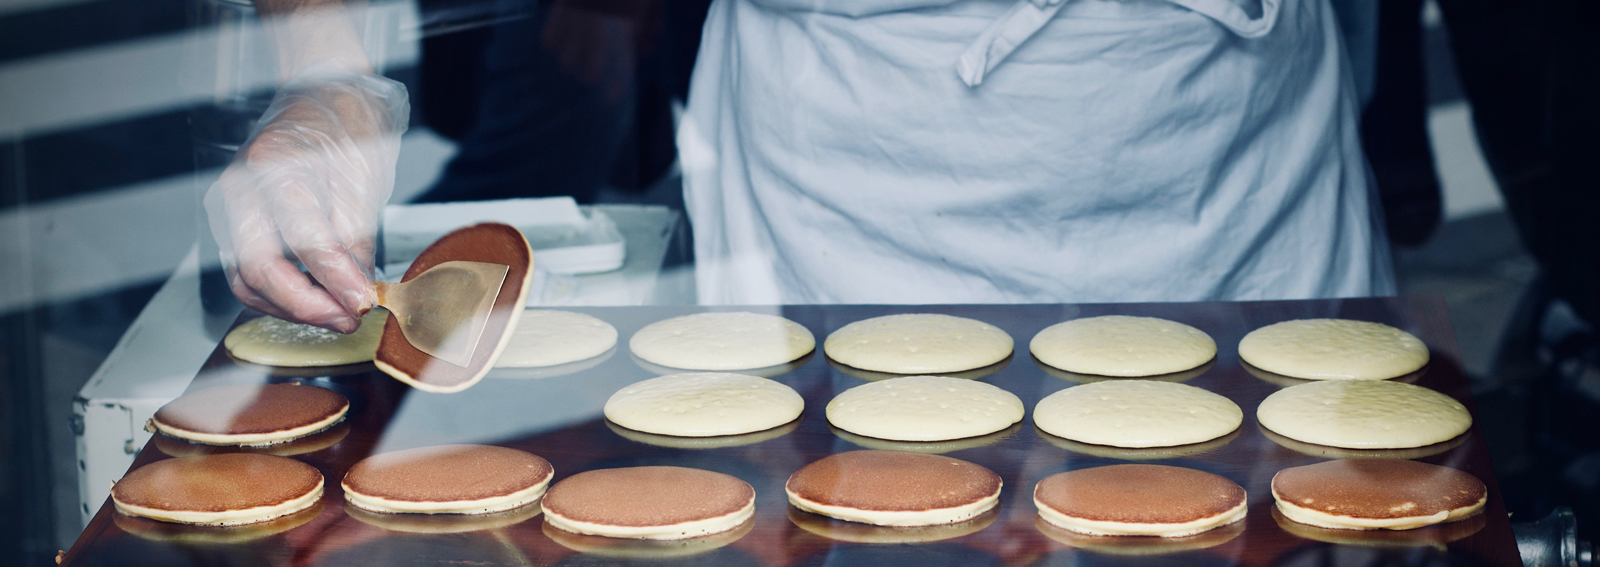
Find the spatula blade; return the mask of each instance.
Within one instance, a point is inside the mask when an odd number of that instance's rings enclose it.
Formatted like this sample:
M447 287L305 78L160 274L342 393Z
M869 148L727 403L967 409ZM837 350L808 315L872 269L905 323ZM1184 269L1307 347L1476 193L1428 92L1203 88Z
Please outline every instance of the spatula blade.
M405 282L397 297L391 297L391 312L396 312L400 328L407 341L420 351L456 366L466 367L483 334L491 309L509 270L507 265L465 261L452 261L442 263Z

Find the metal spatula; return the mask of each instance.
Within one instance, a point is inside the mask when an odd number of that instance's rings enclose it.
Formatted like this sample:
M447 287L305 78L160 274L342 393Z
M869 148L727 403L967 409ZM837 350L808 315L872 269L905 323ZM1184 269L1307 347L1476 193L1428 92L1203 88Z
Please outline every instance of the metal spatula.
M456 366L465 367L470 363L474 350L482 338L491 310L510 269L507 265L470 261L448 261L436 265L408 281L397 283L374 283L377 304L388 309L395 318L405 339L418 350Z

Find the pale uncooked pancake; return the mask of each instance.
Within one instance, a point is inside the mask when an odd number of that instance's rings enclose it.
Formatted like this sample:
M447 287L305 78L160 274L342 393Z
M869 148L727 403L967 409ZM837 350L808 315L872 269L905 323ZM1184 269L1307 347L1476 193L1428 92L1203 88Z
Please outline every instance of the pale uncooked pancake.
M342 420L351 405L344 395L329 389L314 386L287 384L251 384L218 386L186 394L164 405L154 414L149 423L156 431L192 442L210 445L260 446L288 442L328 429Z
M511 335L508 344L495 363L495 367L547 367L589 359L605 353L616 344L618 333L614 327L602 320L586 314L565 311L530 309L524 311Z
M815 348L815 338L804 326L779 316L742 312L709 312L676 317L650 324L641 329L630 339L629 346L634 355L648 362L673 368L696 370L745 370L785 364L809 353Z
M751 532L755 524L753 517L729 530L714 534L683 539L661 540L622 538L578 534L554 527L550 522L545 522L542 531L548 538L567 548L585 555L635 561L646 560L668 560L706 553L733 543ZM593 563L606 564L602 561Z
M994 523L1000 515L998 507L967 520L955 523L923 526L882 526L835 519L806 511L794 506L789 506L787 515L791 523L812 534L839 541L879 545L912 544L933 542L957 538L980 532Z
M647 466L586 471L569 477L550 488L542 503L547 524L572 533L634 539L676 540L717 534L738 528L753 516L755 491L748 483L727 474L697 469L667 466Z
M1096 535L1180 537L1196 534L1244 519L1247 508L1246 491L1236 483L1216 474L1187 468L1146 464L1121 464L1070 471L1048 476L1036 485L1033 498L1041 517L1050 523L1067 530Z
M357 331L349 335L305 324L293 323L269 316L252 319L229 332L224 339L224 347L233 357L250 362L271 366L294 367L334 366L373 361L388 312L380 308L374 308L364 316Z
M1071 547L1093 551L1101 554L1117 556L1156 556L1210 548L1230 542L1244 532L1245 522L1235 522L1193 535L1176 537L1091 535L1064 529L1052 524L1041 516L1035 516L1034 525L1039 532L1054 541Z
M511 526L534 518L542 512L541 506L535 502L505 511L476 514L421 514L372 512L351 504L347 501L344 510L345 514L363 523L396 532L427 534L449 534L498 529Z
M1448 396L1420 386L1390 381L1328 381L1308 383L1283 389L1269 396L1257 407L1257 419L1262 426L1284 437L1307 443L1354 449L1400 449L1426 446L1447 441L1465 432L1471 426L1471 416L1464 406Z
M827 420L840 429L863 436L899 441L940 441L980 436L1004 430L1024 418L1025 408L1017 396L990 384L964 379L933 376L911 376L869 383L849 389L835 396L826 407Z
M807 465L791 475L785 486L789 502L799 509L841 520L886 526L926 526L958 523L977 517L996 506L1003 484L1000 477L983 466L945 456L893 451L865 450L834 454Z
M1402 530L1458 520L1480 513L1487 500L1486 486L1473 475L1452 468L1406 460L1377 460L1360 459L1332 461L1284 469L1272 479L1272 491L1280 512L1292 521L1326 528L1365 530L1381 529Z
M804 399L790 387L769 379L732 373L684 373L653 378L624 387L612 396L604 406L604 416L613 422L627 428L648 433L685 437L704 437L745 434L774 428L795 420L804 409Z
M1140 380L1114 380L1087 384L1061 390L1042 399L1033 410L1036 426L1047 433L1066 439L1090 444L1133 448L1168 447L1200 443L1221 437L1237 429L1242 422L1243 411L1229 399L1196 387L1178 383Z
M348 504L375 512L437 514L484 514L515 509L540 499L553 476L553 468L545 459L517 449L482 445L443 445L397 451L371 456L353 465L346 474L341 484Z
M286 532L304 525L319 517L325 506L319 498L305 509L264 521L238 525L208 526L172 523L119 513L111 515L113 524L123 531L145 540L180 545L198 545L240 544L255 541Z
M1122 316L1103 316L1073 320L1057 324L1040 331L1030 342L1030 352L1043 363L1066 371L1094 375L1129 377L1162 375L1193 369L1213 359L1216 354L1216 344L1209 335L1191 326L1159 318Z
M1396 328L1378 323L1340 319L1306 319L1283 322L1256 329L1242 339L1238 348L1241 359L1262 370L1296 378L1324 380L1382 380L1406 375L1423 367L1430 360L1427 346L1415 336Z
M900 374L913 374L959 372L992 365L1008 357L1013 351L1013 339L1001 329L978 320L939 314L903 314L878 317L855 322L840 328L827 337L823 348L827 356L840 363L860 369Z
M315 505L323 494L323 476L314 467L289 458L254 454L224 454L168 459L149 464L131 472L112 486L111 495L117 510L126 514L170 522L203 525L239 525L261 522L288 515Z

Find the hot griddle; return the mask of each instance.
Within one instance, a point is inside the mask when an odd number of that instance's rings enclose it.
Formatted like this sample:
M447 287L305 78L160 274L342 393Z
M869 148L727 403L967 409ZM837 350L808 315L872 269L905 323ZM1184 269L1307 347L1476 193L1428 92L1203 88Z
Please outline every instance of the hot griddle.
M574 364L569 375L510 373L490 377L460 394L426 394L412 390L366 365L275 375L267 368L235 364L219 346L192 383L189 391L230 383L299 382L337 389L353 399L348 432L332 446L294 457L319 468L328 479L322 509L288 522L293 528L254 540L210 529L132 522L106 502L65 558L66 565L501 565L512 566L650 564L726 566L873 565L928 567L940 565L1205 565L1341 567L1477 565L1517 567L1521 564L1481 431L1476 424L1451 450L1419 460L1468 470L1489 485L1489 500L1483 516L1469 524L1407 534L1350 532L1335 544L1290 533L1274 515L1269 479L1280 469L1326 460L1276 444L1256 425L1254 407L1286 380L1246 369L1237 358L1237 341L1252 329L1293 318L1339 317L1388 323L1420 336L1433 351L1430 365L1410 380L1473 405L1443 303L1434 299L1378 298L1271 302L1096 305L796 306L729 309L781 314L808 327L818 338L819 353L775 379L797 389L807 400L805 413L786 433L747 445L715 448L664 447L623 437L601 417L604 401L620 386L655 376L627 352L627 339L642 326L668 317L711 310L697 307L576 308L611 323L619 330L619 347L599 364ZM1150 462L1207 470L1233 479L1249 491L1250 513L1235 536L1212 548L1139 556L1146 548L1125 546L1091 550L1062 544L1036 528L1030 489L1041 478L1062 471L1128 461L1064 449L1033 428L1031 410L1038 399L1075 383L1047 372L1027 353L1027 342L1042 328L1068 319L1108 314L1164 317L1195 326L1216 338L1220 354L1207 370L1185 382L1230 397L1246 412L1241 430L1224 444L1194 454ZM836 393L865 382L833 364L819 350L829 331L871 316L929 311L974 318L1002 327L1017 341L1017 353L981 379L1019 395L1030 412L1024 423L986 444L945 453L989 467L1005 479L1000 508L986 529L954 539L930 543L888 545L839 542L802 530L791 521L782 485L790 473L824 455L863 448L830 430L822 409ZM749 532L730 545L693 556L617 558L576 552L548 538L539 515L500 529L449 533L396 531L361 522L346 511L338 481L352 464L374 452L450 442L483 442L527 450L550 460L558 480L589 469L645 465L680 465L719 471L748 480L757 490L757 515ZM169 457L150 442L137 457L134 468Z

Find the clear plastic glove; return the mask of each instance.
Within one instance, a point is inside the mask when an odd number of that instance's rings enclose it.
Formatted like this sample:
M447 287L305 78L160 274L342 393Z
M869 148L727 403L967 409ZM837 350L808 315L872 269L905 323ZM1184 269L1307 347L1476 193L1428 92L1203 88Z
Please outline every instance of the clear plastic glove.
M331 63L310 67L284 83L251 137L205 196L205 206L231 289L245 305L277 317L352 333L375 300L370 292L379 214L391 195L400 136L408 126L409 102L403 84L371 74L345 72ZM303 273L292 259L298 259L310 274Z

